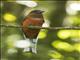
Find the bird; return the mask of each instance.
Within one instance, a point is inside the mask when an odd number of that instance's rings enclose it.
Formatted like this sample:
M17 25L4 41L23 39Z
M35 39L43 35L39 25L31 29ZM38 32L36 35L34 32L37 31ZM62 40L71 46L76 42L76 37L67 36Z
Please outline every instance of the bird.
M37 52L37 46L36 48L37 44L38 38L37 38L40 31L40 29L36 29L32 28L34 29L28 28L28 26L38 26L42 27L43 23L44 23L44 19L43 14L44 11L40 10L32 10L24 19L21 24L23 33L27 40L28 39L30 42L31 46L28 48L24 48L24 51L28 51L36 54Z

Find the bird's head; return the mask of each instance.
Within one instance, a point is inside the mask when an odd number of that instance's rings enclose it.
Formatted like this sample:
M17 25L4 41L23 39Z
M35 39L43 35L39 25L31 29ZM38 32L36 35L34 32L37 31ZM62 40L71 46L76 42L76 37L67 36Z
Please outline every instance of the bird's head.
M45 11L39 10L34 10L29 13L41 14Z

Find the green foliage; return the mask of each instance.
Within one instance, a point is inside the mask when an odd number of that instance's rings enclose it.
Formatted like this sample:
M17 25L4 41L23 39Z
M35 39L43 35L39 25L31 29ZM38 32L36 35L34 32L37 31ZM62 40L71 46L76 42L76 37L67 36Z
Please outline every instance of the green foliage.
M1 60L48 60L53 59L57 60L55 59L62 60L79 60L80 46L80 42L79 44L80 38L80 30L41 30L40 35L39 33L38 48L38 53L36 54L34 54L30 52L23 52L23 48L18 48L14 46L15 41L22 40L24 40L24 35L21 29L19 28L13 28L5 27L1 27L1 45L0 49L3 51L1 51L2 55ZM34 7L25 6L24 4L20 4L16 2L14 2L11 0L5 0L7 1L0 3L2 4L0 8L2 10L0 19L1 19L1 23L0 24L11 25L21 25L21 23L25 16L26 15L32 10L37 9L39 10L40 9L45 11L44 16L44 20L46 21L47 19L50 23L51 28L52 27L56 26L60 27L58 26L72 26L72 27L76 26L80 26L80 19L79 15L70 16L67 14L65 9L66 9L65 5L66 5L68 1L64 0L66 1L46 1L32 0L35 1L38 5ZM66 17L67 16L70 20L66 20ZM64 20L65 20L67 21L65 23ZM13 2L10 2L11 1Z

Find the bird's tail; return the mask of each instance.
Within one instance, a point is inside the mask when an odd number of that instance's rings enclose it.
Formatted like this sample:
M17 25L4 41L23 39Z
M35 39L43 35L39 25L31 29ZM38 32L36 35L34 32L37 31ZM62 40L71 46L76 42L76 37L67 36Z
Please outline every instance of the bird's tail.
M30 47L24 48L24 52L31 52L36 54L37 52L37 40L39 39L30 39Z

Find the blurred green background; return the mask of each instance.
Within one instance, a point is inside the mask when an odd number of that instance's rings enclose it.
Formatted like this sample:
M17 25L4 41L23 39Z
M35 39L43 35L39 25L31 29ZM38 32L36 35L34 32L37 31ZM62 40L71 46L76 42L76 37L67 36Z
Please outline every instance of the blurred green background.
M41 30L38 36L39 37L38 44L37 48L38 52L39 53L35 54L29 52L27 53L28 52L23 52L23 48L20 48L23 46L24 48L24 43L20 44L19 43L19 47L14 46L14 45L16 42L17 41L24 40L23 32L22 32L20 28L13 28L5 27L1 27L0 35L1 39L1 44L0 42L1 46L0 48L1 52L1 60L80 60L80 30L72 30L74 29L68 30L47 30L45 29ZM29 1L9 0L4 0L6 1L1 1L0 4L0 16L1 22L0 24L11 25L20 25L22 21L29 12L36 9L40 10L44 10L45 11L43 15L44 16L44 20L45 20L44 26L49 27L80 27L80 1L77 0L73 1L66 0L64 1L59 1L55 0L53 1L46 0L48 1L44 0L43 1L37 0Z

